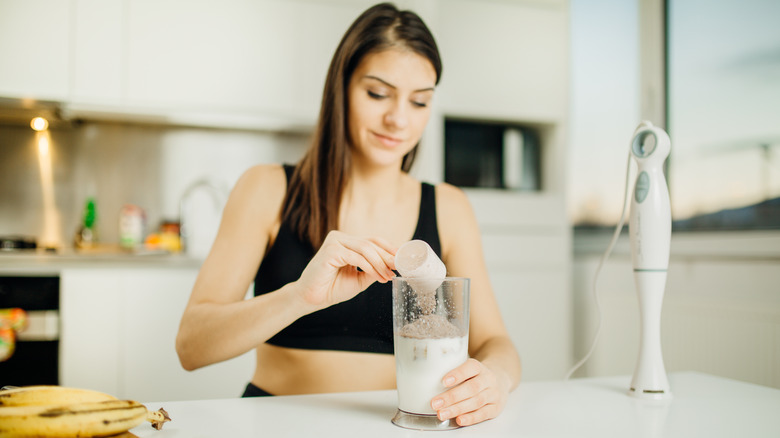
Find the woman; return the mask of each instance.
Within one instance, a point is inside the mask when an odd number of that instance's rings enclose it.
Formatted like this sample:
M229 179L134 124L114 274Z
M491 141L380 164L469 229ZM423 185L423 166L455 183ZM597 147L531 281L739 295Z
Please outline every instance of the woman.
M498 416L520 376L520 361L502 322L484 264L478 227L468 200L462 191L448 184L433 186L416 181L408 173L430 112L430 104L442 70L436 43L422 20L412 12L398 10L391 4L381 4L368 9L349 27L334 56L326 80L320 116L311 148L295 168L261 164L246 171L236 184L227 203L217 237L200 272L181 322L176 345L182 366L189 371L257 349L257 367L244 396L386 389L395 388L395 367L392 347L391 288L396 247L413 238L425 240L435 249L447 267L449 275L471 278L471 313L469 347L471 359L443 377L447 391L431 401L441 420L453 418L464 426ZM254 280L256 297L245 300L243 295Z

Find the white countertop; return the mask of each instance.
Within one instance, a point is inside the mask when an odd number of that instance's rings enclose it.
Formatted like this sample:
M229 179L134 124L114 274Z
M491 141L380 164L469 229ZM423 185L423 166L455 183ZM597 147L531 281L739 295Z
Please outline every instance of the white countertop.
M12 252L0 251L0 275L48 275L57 274L64 269L101 268L121 269L128 268L200 268L202 260L181 254L153 253L113 253L105 254L79 253L72 251L66 251L55 253L39 250L35 251Z
M780 390L694 372L670 373L669 378L674 398L668 402L643 401L627 395L630 376L523 383L512 393L502 416L477 425L450 431L421 432L400 428L390 421L396 410L397 399L395 390L348 393L214 400L146 403L149 409L165 408L173 419L159 432L146 423L130 431L140 437L172 438L223 437L342 437L357 436L375 438L420 436L424 434L445 435L449 437L691 437L780 437Z

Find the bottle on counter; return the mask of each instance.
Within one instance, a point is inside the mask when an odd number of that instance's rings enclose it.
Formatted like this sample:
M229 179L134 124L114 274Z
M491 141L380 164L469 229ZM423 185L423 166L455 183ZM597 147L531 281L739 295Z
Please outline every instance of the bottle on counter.
M146 215L144 210L138 206L130 204L124 204L120 211L119 227L120 237L120 247L125 250L133 251L143 244L144 240L144 233L146 221Z
M96 226L97 212L96 203L94 197L89 197L86 202L82 221L74 237L74 243L75 247L81 249L92 248L98 241Z

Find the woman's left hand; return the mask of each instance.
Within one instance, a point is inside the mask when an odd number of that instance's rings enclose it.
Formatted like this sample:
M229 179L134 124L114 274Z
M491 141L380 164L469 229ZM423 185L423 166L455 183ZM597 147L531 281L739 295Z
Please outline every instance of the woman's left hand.
M443 379L444 386L450 389L432 399L432 406L437 412L438 418L443 421L454 417L458 426L467 426L497 417L504 408L510 390L508 385L504 384L497 374L483 363L470 357L465 363L446 374Z

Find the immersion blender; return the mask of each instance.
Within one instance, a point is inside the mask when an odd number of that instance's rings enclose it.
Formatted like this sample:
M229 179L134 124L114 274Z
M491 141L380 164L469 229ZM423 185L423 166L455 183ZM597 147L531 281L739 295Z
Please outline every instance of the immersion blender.
M663 170L663 165L671 150L670 138L665 131L644 120L636 129L631 146L631 153L638 166L637 175L632 198L629 225L629 232L635 283L638 297L641 329L639 355L630 388L630 395L647 399L667 399L672 397L662 357L660 330L662 305L669 261L671 233L671 218L669 194Z

